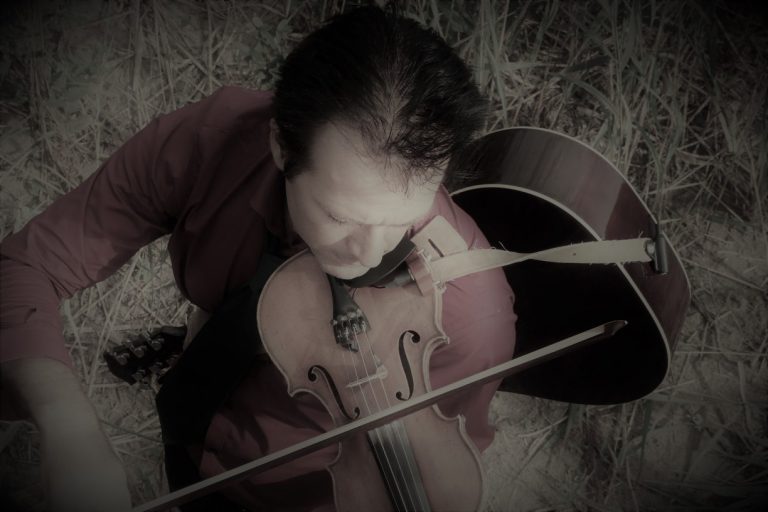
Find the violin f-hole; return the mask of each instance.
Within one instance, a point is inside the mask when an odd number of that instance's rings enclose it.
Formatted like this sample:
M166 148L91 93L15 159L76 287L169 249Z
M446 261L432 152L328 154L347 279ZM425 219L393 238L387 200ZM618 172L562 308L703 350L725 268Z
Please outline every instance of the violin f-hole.
M400 390L395 394L396 398L402 401L406 401L412 397L414 388L413 376L412 373L405 349L405 338L407 334L411 334L410 339L411 343L416 343L420 342L421 338L417 332L411 330L407 330L400 335L398 346L401 364L408 384L408 396L403 398L403 394Z
M337 405L344 415L347 418L351 421L357 419L360 415L360 409L356 406L354 409L354 416L350 415L346 409L341 399L341 397L337 387L331 375L323 366L318 365L314 365L308 369L308 377L310 381L314 382L318 379L316 371L322 373L331 390Z

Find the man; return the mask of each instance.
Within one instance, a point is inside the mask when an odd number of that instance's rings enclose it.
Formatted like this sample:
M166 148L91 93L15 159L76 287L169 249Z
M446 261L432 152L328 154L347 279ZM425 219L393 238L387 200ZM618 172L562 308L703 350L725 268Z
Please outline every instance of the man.
M382 256L437 215L445 217L473 248L489 245L473 221L450 200L442 184L449 159L464 147L481 126L484 104L465 65L438 36L415 23L377 8L363 8L341 15L310 35L285 59L274 94L226 86L203 100L156 119L113 154L91 177L1 243L3 386L40 428L45 477L52 510L125 510L130 504L123 471L99 427L96 415L81 390L61 338L58 301L109 276L146 243L171 232L168 246L178 288L190 300L215 320L234 293L251 281L265 252L283 258L307 247L325 272L347 280L379 265ZM217 402L200 436L168 451L169 480L174 487L192 479L206 477L332 428L328 415L312 397L289 398L283 378L270 362L258 358ZM449 283L443 296L443 327L452 342L434 353L430 362L430 381L434 388L511 358L514 341L513 295L500 269L468 276ZM324 468L336 454L331 447L221 491L215 509L314 510L333 509L331 480ZM494 433L487 423L487 409L496 387L490 384L439 404L446 416L465 415L467 432L480 451L489 445ZM229 342L226 337L195 338L177 366L191 362L193 353ZM170 402L195 399L167 393Z

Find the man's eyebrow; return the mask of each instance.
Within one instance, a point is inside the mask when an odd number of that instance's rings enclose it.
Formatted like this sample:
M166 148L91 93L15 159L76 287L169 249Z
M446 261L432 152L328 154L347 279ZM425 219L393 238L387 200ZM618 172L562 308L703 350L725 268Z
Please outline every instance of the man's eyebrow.
M398 224L369 224L360 222L350 219L345 216L333 213L331 209L322 204L323 203L318 202L319 206L329 215L338 219L362 225L384 225L400 227L408 227L412 225L422 217L419 217L409 222Z

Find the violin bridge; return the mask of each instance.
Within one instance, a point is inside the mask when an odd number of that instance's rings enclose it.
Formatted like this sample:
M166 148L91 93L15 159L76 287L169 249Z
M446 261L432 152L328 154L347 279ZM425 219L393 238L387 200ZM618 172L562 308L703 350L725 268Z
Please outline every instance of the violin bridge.
M384 365L378 365L375 373L368 375L364 377L351 382L346 385L346 388L351 389L351 388L360 387L366 384L375 380L381 380L385 379L388 375L388 371Z

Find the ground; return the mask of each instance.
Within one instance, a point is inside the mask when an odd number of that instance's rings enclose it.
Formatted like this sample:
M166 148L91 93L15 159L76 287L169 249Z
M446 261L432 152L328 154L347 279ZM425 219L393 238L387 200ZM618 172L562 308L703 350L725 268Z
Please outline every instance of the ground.
M768 199L768 34L764 11L735 10L730 2L563 2L549 1L409 1L405 12L441 33L472 66L477 82L495 107L486 131L513 126L536 126L560 131L591 145L615 164L659 218L683 261L691 282L692 301L673 352L669 374L655 391L638 401L612 406L582 406L499 392L493 402L489 420L498 428L495 443L482 455L488 475L488 511L580 510L764 510L768 499L768 239L766 218ZM31 2L10 6L3 20L0 59L0 182L1 238L17 229L88 175L124 141L157 115L204 97L226 83L266 90L273 85L280 61L300 38L341 7L341 3L111 1ZM152 390L137 390L113 379L99 357L103 350L148 327L183 324L190 307L175 289L163 238L141 250L117 274L61 303L66 343L116 451L125 464L136 505L166 492ZM43 510L36 429L27 422L0 423L0 478L2 491L29 510Z

